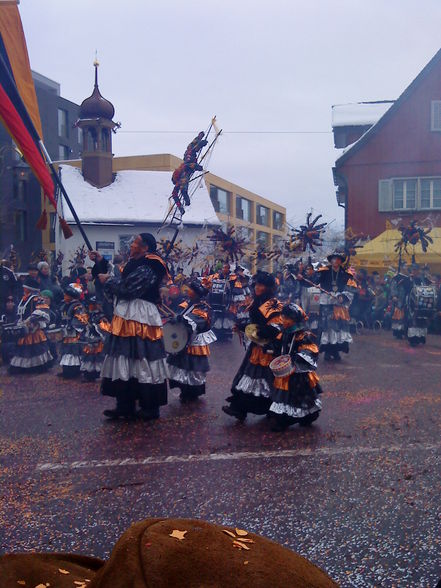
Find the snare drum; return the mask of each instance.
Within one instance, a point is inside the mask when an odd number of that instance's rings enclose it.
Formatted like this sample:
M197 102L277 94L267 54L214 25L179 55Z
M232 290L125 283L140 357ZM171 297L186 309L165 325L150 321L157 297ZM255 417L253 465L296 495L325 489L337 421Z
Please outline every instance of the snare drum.
M291 356L287 354L288 355L282 355L272 360L269 366L272 372L275 377L285 377L290 375L296 370L292 363Z
M435 286L414 286L411 291L409 297L409 307L412 315L417 318L431 318L436 310L437 295Z
M301 299L302 299L302 307L306 314L308 315L312 313L319 314L320 310L320 289L316 287L312 287L308 288L303 288Z
M7 324L2 327L1 332L1 341L4 343L13 343L17 342L19 338L23 336L25 332L23 326L19 325L11 324Z
M165 351L170 354L174 355L179 353L184 350L189 341L190 335L189 331L186 325L182 322L168 321L163 326L163 336Z

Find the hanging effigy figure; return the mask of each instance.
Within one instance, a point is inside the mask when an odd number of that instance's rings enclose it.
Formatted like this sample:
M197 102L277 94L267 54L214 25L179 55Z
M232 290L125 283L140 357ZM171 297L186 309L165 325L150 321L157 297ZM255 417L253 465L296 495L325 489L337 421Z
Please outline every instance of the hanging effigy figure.
M208 141L204 139L205 135L204 131L201 131L192 141L187 147L184 156L184 163L196 163L198 158L199 154L203 147L207 145Z

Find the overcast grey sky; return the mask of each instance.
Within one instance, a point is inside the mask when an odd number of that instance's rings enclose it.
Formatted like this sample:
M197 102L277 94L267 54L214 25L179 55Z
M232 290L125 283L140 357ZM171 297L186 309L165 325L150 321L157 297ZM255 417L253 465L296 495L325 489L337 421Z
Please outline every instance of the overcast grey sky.
M100 65L100 91L116 106L115 120L123 122L121 130L114 138L114 154L121 155L170 152L181 156L194 131L204 130L214 113L224 131L305 131L309 134L225 134L211 159L210 171L288 207L288 219L302 220L310 209L341 221L342 213L336 204L331 170L335 157L331 128L331 105L366 100L396 99L440 47L441 0L308 0L124 0L21 0L20 7L32 68L60 83L62 96L78 103L91 93L93 85L93 61L96 48ZM128 131L190 131L186 134L145 134Z

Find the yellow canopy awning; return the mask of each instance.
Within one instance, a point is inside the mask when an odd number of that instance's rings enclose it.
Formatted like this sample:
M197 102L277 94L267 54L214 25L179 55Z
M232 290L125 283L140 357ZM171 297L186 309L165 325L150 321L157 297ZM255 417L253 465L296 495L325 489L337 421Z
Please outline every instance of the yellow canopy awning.
M388 229L364 245L361 249L357 249L356 255L351 258L351 265L357 268L363 267L370 271L386 271L391 267L398 268L398 254L395 250L395 246L401 237L400 231L396 229ZM432 229L429 235L433 240L433 244L429 244L427 252L423 252L420 242L415 246L408 244L408 254L403 249L402 259L408 266L412 260L414 254L416 263L430 266L432 272L441 272L441 228L437 227Z

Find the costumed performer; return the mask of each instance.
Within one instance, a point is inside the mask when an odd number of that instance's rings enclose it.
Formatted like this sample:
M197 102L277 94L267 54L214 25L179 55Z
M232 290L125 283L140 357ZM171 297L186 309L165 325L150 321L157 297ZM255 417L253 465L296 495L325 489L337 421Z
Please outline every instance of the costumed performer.
M88 316L85 308L81 300L83 297L83 291L81 285L77 282L66 285L63 289L64 291L64 301L61 307L61 323L63 334L60 353L61 355L60 364L62 371L59 376L67 379L79 377L80 373L82 344L80 340L81 336L85 330L88 322Z
M321 401L318 396L322 392L316 372L319 351L314 334L307 330L307 317L302 308L292 302L282 308L282 336L280 348L280 354L286 362L285 366L280 365L278 373L274 372L275 378L273 384L272 403L269 410L272 431L282 431L296 423L302 426L309 426L318 418L321 410ZM275 362L270 365L273 368Z
M248 413L262 415L267 413L272 401L272 386L274 377L269 367L274 355L270 349L252 341L248 348L243 361L233 381L231 390L232 394L227 400L228 404L221 408L225 413L236 418L240 421L244 421ZM276 289L275 277L267 272L259 271L256 275L254 281L254 294L253 301L249 308L249 318L238 324L238 328L244 328L248 323L257 325L257 338L274 340L280 333L282 303L274 296Z
M319 269L317 276L318 284L328 293L320 292L320 328L321 332L320 345L320 352L325 352L325 360L341 360L340 352L348 353L352 337L350 333L350 320L349 307L357 288L357 284L352 275L341 266L346 259L346 254L336 251L327 257L330 264Z
M19 305L20 313L20 319L17 326L22 326L22 336L18 339L14 353L11 359L9 369L10 373L26 373L47 371L53 365L53 357L50 351L46 330L50 323L49 307L39 295L31 292L32 288L24 286L24 295Z
M110 330L110 324L105 315L101 305L97 300L95 296L89 298L88 307L88 321L83 338L84 342L82 349L82 353L80 370L85 381L92 381L97 379L100 375L104 357L104 342L107 334Z
M168 371L163 340L162 320L157 307L160 302L160 289L163 279L170 276L165 263L156 252L157 245L154 236L149 233L143 233L136 236L130 246L130 257L119 276L99 273L98 277L108 296L113 296L114 310L109 334L104 348L105 356L101 372L102 381L101 390L102 394L116 398L116 408L104 410L104 415L111 419L123 418L132 419L136 418L136 403L138 399L140 408L139 416L145 420L157 419L160 415L160 407L167 404L167 383ZM99 263L103 261L101 256L94 251L88 255Z
M208 304L203 300L208 294L208 290L197 281L192 281L187 288L188 300L183 301L180 305L182 313L177 316L177 320L184 321L191 333L189 341L184 350L177 354L168 356L169 372L169 384L171 388L180 388L180 398L182 402L192 401L205 394L206 388L206 374L210 370L209 361L210 350L209 345L216 341L216 336L210 328L211 320L211 310Z

